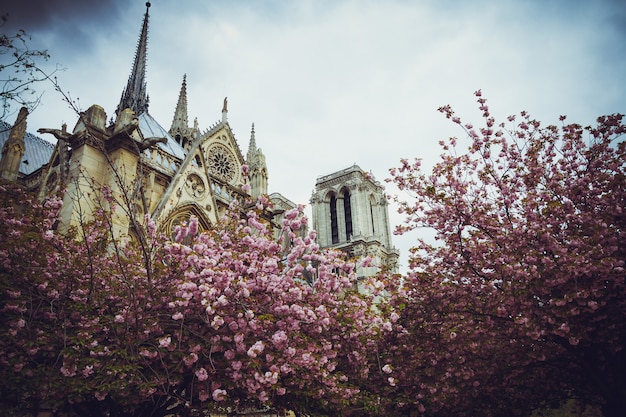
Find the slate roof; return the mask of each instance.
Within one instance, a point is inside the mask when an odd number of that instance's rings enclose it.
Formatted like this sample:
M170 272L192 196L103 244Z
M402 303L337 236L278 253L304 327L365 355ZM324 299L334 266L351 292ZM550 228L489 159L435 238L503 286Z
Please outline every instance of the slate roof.
M54 144L51 143L33 134L27 132L25 135L25 153L19 168L19 172L24 175L28 175L31 174L49 162L54 149ZM12 125L4 121L0 120L0 150L3 147L9 136Z
M144 112L138 117L139 123L139 128L144 138L154 137L167 139L167 143L158 143L158 145L163 151L180 159L183 160L185 156L185 152L181 145L172 138L169 134L148 112Z

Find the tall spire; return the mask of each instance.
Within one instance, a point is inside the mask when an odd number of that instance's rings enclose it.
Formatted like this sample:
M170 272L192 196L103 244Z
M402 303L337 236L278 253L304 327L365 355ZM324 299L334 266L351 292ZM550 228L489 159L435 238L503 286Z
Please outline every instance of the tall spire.
M267 194L268 190L268 172L265 157L261 149L257 148L255 136L255 127L253 122L252 126L248 152L246 164L247 162L249 168L248 175L250 183L250 195L255 198L261 195Z
M248 155L253 155L257 150L255 138L255 130L254 123L252 123L251 134L248 151ZM248 156L249 160L252 157Z
M147 111L149 98L148 98L145 78L147 49L148 28L149 12L150 2L147 2L142 28L133 65L132 71L129 77L127 85L122 94L120 102L116 110L116 114L118 114L128 107L138 115Z
M188 118L187 103L186 80L186 73L183 78L182 86L179 95L178 101L170 130L169 129L170 133L177 131L182 132L188 129Z

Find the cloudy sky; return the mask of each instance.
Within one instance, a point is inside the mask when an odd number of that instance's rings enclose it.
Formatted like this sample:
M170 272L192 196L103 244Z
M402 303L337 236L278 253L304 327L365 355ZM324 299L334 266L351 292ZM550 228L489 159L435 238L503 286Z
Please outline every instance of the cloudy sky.
M401 157L423 157L427 165L437 159L439 140L462 133L435 110L449 103L465 121L479 122L473 92L481 88L495 115L502 117L524 110L546 123L556 123L561 113L581 124L591 124L599 115L626 111L626 2L615 0L430 1L426 0L213 0L155 0L151 3L147 78L151 114L169 129L183 76L187 74L190 123L195 116L204 130L220 119L223 97L229 97L229 121L244 152L248 144L251 123L255 122L257 143L266 155L270 176L270 192L279 191L297 203L308 203L316 178L358 163L382 182ZM20 27L32 35L31 47L48 49L52 57L48 65L59 64L67 69L58 74L60 85L85 109L96 102L112 115L129 75L145 8L145 0L106 0L2 1L0 13L9 13L5 34ZM77 118L52 89L47 90L41 104L29 118L29 132L41 127L59 128L64 121L71 127ZM416 235L395 239L405 258L406 250ZM392 224L402 220L390 210Z

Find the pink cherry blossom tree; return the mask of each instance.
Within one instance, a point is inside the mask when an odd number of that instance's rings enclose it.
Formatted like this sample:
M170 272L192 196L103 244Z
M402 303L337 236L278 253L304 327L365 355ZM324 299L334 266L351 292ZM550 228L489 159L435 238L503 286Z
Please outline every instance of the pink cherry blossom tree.
M626 143L620 138L626 131L622 114L599 117L596 126L584 128L561 117L560 126L544 126L524 112L501 123L496 122L479 90L476 95L483 118L481 127L462 122L448 105L439 110L465 133L466 138L440 142L445 152L429 174L423 171L420 160L402 160L401 167L391 170L391 181L412 198L398 201L407 221L397 229L400 233L420 228L432 228L436 234L436 242L420 239L410 254L410 271L403 286L393 294L399 331L388 334L385 346L388 383L382 390L384 398L393 398L393 410L439 415L524 415L542 403L576 397L602 406L605 417L621 416L626 408L626 306L625 271Z
M54 226L61 201L53 198L41 204L14 185L2 185L0 212L0 394L4 414L33 415L42 410L92 416L191 416L203 411L235 412L247 409L325 413L353 409L363 403L359 383L370 373L379 335L385 324L372 306L375 290L369 295L356 293L354 266L337 253L319 250L314 233L304 234L299 231L307 222L300 209L287 213L278 241L265 214L270 203L262 198L250 209L235 205L217 226L199 234L196 218L177 228L176 239L171 241L157 234L153 220L145 218L143 247L152 258L148 263L132 243L111 240L106 210L96 216L96 221L69 235L59 235Z

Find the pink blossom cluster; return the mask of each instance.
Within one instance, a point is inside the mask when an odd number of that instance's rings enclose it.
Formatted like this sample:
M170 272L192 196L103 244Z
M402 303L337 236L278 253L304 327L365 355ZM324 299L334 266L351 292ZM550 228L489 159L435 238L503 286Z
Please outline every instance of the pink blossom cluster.
M307 224L301 208L287 214L279 242L263 215L270 202L262 197L250 212L234 205L220 224L199 234L196 218L177 228L174 242L160 236L152 218L140 219L141 245L113 240L109 233L110 213L103 209L93 222L83 224L69 235L56 232L55 223L60 204L58 199L47 200L43 206L16 186L1 189L0 229L4 238L0 243L1 287L0 390L11 397L7 401L55 404L59 410L76 410L83 406L132 410L148 405L166 410L272 406L282 410L315 403L317 407L342 407L359 401L359 379L369 371L369 360L379 330L373 326L373 298L353 292L355 277L352 264L339 253L320 251L313 232L303 236L298 230Z
M386 347L390 369L395 384L384 391L408 409L422 409L429 413L460 414L479 406L483 415L492 415L522 403L528 410L549 399L562 399L564 394L601 397L610 408L625 410L624 392L609 392L593 381L624 381L624 338L626 322L624 210L626 199L626 144L620 138L626 131L622 115L600 117L595 128L565 123L561 116L561 126L543 126L525 112L497 125L481 92L475 92L485 127L478 129L462 122L449 105L439 110L467 134L466 150L458 137L441 143L445 152L430 173L423 172L420 161L401 160L401 166L391 170L391 180L402 190L407 190L416 197L411 201L397 201L407 221L396 230L401 234L422 226L435 230L436 242L419 239L410 259L411 272L407 275L404 287L391 290L400 315L398 331L390 334Z
M286 214L281 238L290 242L286 253L284 242L274 240L267 224L257 211L248 212L244 218L225 221L230 229L197 235L191 245L172 242L165 247L169 263L177 265L177 299L169 303L177 317L182 317L181 332L176 333L179 349L192 349L204 340L210 341L210 363L194 362L193 367L203 366L213 374L204 383L207 387L211 380L229 381L219 385L223 399L245 396L266 403L280 396L315 398L324 403L351 400L359 391L350 372L355 367L368 370L367 354L353 354L370 348L360 340L363 334L371 331L373 338L377 330L369 328L373 313L368 306L373 301L352 291L354 280L353 264L346 262L339 253L319 251L313 232L303 238L298 230L307 225L301 207ZM261 201L259 209L270 203ZM314 276L312 283L306 276Z

